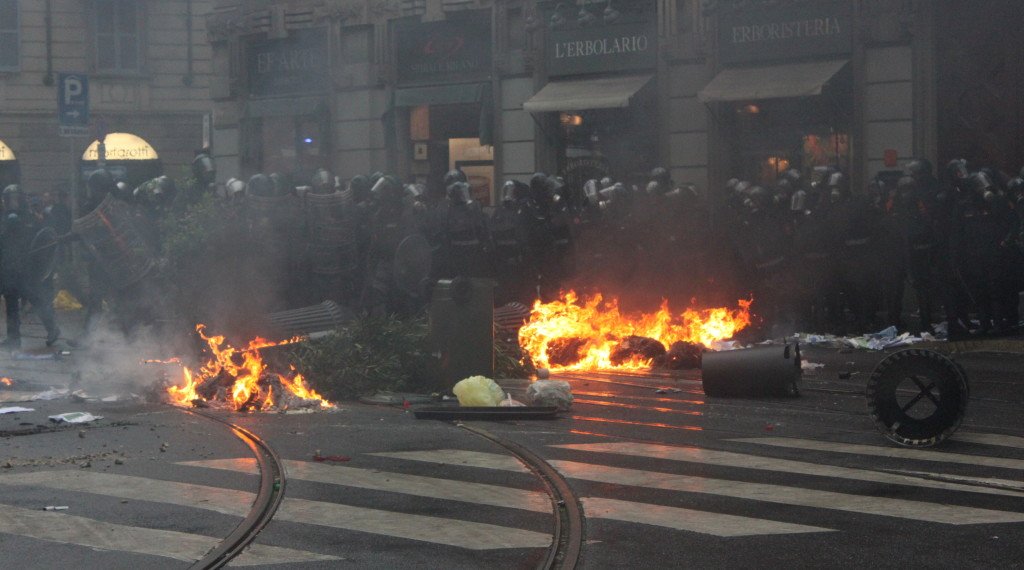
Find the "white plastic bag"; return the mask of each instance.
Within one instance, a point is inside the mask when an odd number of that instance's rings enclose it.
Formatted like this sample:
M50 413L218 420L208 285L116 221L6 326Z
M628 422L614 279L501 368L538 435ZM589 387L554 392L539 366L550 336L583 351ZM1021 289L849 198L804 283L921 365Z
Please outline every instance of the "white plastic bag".
M566 411L570 409L573 399L569 383L565 381L545 380L537 380L530 385L526 392L526 398L530 405L535 406L554 406L563 411Z
M453 392L458 399L460 406L465 407L498 407L505 398L505 392L492 379L482 376L473 376L462 380L453 387Z

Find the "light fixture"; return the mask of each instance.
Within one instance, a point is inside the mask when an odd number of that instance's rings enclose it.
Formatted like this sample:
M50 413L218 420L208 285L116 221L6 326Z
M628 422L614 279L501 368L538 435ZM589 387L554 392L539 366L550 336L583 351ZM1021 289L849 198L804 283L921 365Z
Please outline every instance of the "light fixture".
M612 2L609 0L603 14L603 19L606 24L612 24L617 22L621 18L621 13L612 7Z
M587 27L595 23L597 20L596 16L592 13L584 6L580 10L577 18L577 22L580 27Z
M570 113L561 113L560 116L560 123L565 127L580 127L583 123L583 118L581 115Z
M307 137L303 139L303 142L306 144L311 144L313 143L313 139L311 137Z
M562 12L565 10L565 4L560 3L556 6L554 14L551 17L549 21L549 26L553 29L557 29L563 27L566 23L566 19Z
M755 104L749 104L741 106L738 109L739 114L754 115L760 114L761 110L759 106Z

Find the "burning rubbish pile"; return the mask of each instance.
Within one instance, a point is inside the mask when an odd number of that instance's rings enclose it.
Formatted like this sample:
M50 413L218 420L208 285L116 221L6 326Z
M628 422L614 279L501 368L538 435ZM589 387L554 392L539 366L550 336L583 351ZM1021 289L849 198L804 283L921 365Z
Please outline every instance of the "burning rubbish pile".
M716 342L728 339L751 323L750 307L753 300L739 300L737 309L720 308L704 309L689 308L679 314L673 314L666 300L657 312L648 314L625 314L620 311L617 299L613 298L606 300L599 294L581 301L572 290L557 300L549 303L535 302L529 319L519 331L519 342L536 367L556 371L583 370L644 370L654 367L676 369L700 367L701 352L714 346Z
M170 385L166 391L170 402L177 405L200 407L223 407L239 411L258 411L308 409L334 409L333 405L308 386L304 377L291 367L287 375L270 370L260 351L267 348L295 343L303 339L298 337L278 342L269 341L258 337L252 340L243 348L234 347L221 335L207 336L204 325L200 324L195 329L208 348L207 360L195 369L181 364L181 385ZM166 361L144 361L148 363L180 364L179 358Z

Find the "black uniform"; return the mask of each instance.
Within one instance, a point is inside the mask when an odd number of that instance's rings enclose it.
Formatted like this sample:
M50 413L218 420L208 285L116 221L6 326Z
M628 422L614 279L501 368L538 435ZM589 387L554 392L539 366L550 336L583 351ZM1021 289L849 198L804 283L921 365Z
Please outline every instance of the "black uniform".
M24 197L18 187L8 187L3 194L5 211L0 231L0 278L6 303L7 323L7 339L4 345L15 348L20 347L21 338L20 299L29 301L47 331L46 345L51 346L59 337L60 331L56 324L52 303L54 296L52 277L49 273L41 273L33 268L33 239L41 228L27 208Z

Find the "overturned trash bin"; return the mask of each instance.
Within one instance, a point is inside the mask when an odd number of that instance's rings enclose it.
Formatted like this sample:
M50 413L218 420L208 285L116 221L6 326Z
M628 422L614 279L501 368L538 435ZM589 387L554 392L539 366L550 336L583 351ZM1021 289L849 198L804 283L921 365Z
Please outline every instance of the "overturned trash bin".
M798 345L768 346L731 351L707 352L703 354L701 367L704 393L708 396L717 397L760 397L783 396L794 397L799 395L798 383L801 375L800 351Z
M494 369L493 293L494 283L490 280L458 277L450 280L441 280L434 286L429 311L429 331L431 346L439 358L441 383L448 391L459 381L472 376L492 377Z
M900 445L910 447L928 447L936 445L953 434L963 422L969 397L969 386L966 374L960 365L948 357L935 351L920 349L907 349L889 355L878 364L868 381L866 389L868 411L876 425L886 438Z

